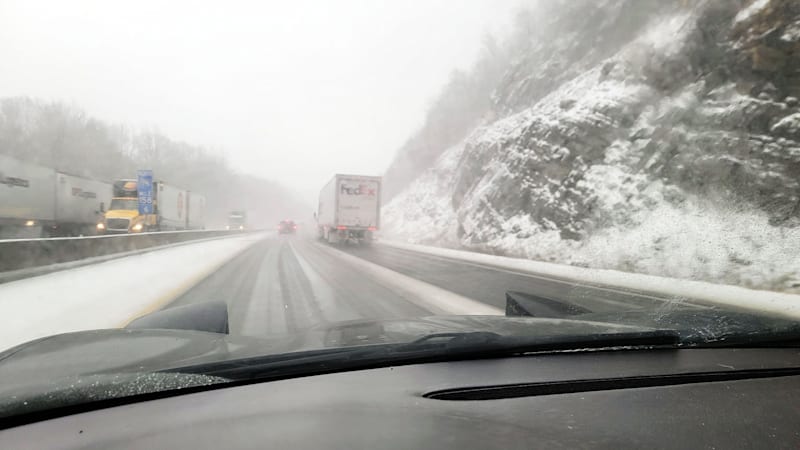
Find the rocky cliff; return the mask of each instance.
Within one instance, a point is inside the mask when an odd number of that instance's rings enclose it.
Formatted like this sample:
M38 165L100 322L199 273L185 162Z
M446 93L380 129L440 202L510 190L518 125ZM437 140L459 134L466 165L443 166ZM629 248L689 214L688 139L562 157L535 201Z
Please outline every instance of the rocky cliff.
M385 207L385 222L389 237L593 267L609 268L791 291L800 287L800 119L800 2L784 0L674 2L629 0L548 2L533 8L518 27L503 76L498 79L482 122L456 145L434 149L436 161Z

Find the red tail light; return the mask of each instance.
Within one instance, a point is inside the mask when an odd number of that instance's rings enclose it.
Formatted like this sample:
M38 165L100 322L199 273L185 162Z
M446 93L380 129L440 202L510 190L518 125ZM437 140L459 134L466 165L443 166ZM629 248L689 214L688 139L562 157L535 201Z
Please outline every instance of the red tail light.
M368 231L376 231L377 229L377 227L368 227Z
M337 226L336 229L339 230L345 230L348 228L345 226Z

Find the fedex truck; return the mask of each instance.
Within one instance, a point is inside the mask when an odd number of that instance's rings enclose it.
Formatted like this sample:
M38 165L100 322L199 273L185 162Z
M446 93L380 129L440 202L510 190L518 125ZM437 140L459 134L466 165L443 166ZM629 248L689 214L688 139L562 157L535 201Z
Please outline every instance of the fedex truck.
M367 243L371 242L380 225L381 178L373 176L351 175L336 174L321 190L316 214L318 237L332 244L348 242Z
M96 224L110 203L112 194L112 185L108 183L58 171L53 169L25 162L6 156L0 155L0 238L67 236L74 236L94 234Z

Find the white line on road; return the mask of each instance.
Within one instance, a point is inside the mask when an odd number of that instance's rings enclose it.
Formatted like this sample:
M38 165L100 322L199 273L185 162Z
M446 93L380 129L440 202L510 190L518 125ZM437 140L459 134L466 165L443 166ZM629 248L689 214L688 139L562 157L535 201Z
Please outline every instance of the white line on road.
M760 313L769 313L794 319L800 318L800 295L750 289L742 287L690 280L678 279L603 269L591 269L566 265L484 254L466 251L387 241L380 244L413 252L481 264L497 269L501 268L539 276L553 276L566 282L585 283L592 285L600 285L613 289L631 289L631 293L646 292L665 296L665 300L683 302L688 301L709 306L725 306L742 310Z
M415 279L333 248L319 243L313 243L322 250L333 255L383 285L399 294L407 300L435 314L474 315L503 315L505 311L477 301Z
M253 335L258 336L266 334L279 334L286 333L288 329L285 318L285 311L286 306L283 301L283 295L277 274L278 254L278 247L270 246L261 261L251 295L250 300L247 305L247 311L238 332L244 335Z
M309 282L315 298L321 309L325 317L330 321L334 322L358 319L362 317L347 305L336 301L335 290L316 271L290 240L289 245L297 259L302 270Z
M451 257L441 256L436 253L425 253L398 246L391 244L384 244L388 247L393 247L399 250L405 251L413 255L424 255L426 258L451 264L456 263L485 270L538 280L564 284L568 284L573 288L581 287L597 291L607 292L619 296L633 296L637 298L645 298L661 302L675 302L680 301L683 299L670 298L662 296L660 297L634 291L630 289L620 289L604 286L571 281L556 277L541 275L529 272L525 272L518 270L507 269L499 266L482 263L473 262L468 259L459 259ZM592 302L603 303L618 308L642 307L631 301L624 301L614 300L598 297L592 297ZM699 305L683 302L682 305L689 308L702 309L707 309L710 307L703 305Z

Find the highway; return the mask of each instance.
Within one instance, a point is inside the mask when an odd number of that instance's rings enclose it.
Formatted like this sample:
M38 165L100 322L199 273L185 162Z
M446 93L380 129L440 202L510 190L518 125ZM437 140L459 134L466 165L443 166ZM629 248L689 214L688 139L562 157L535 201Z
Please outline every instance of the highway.
M404 318L425 316L431 313L376 280L363 276L351 266L343 263L333 250L303 237L285 236L273 236L262 241L247 250L166 307L178 306L194 302L221 300L227 302L232 333L257 336L286 334L308 328L316 324L367 318Z
M258 337L274 337L301 332L316 325L362 319L403 319L435 315L504 315L507 291L518 291L545 299L536 303L536 315L562 317L565 302L599 314L641 310L666 312L675 307L712 308L722 305L753 311L800 318L800 296L615 271L604 271L458 251L380 241L368 246L346 245L333 246L304 235L279 235L272 231L235 234L161 246L34 269L27 277L0 283L0 306L15 319L0 329L0 350L45 336L75 331L122 327L141 316L167 308L201 302L222 301L227 304L231 334ZM94 239L41 241L56 248L86 243L89 249Z
M666 299L620 290L587 286L577 286L573 283L452 259L417 253L377 243L370 246L347 245L333 247L306 236L272 235L246 250L169 304L166 308L197 302L224 301L228 304L231 333L253 336L279 335L303 330L318 324L358 319L412 318L435 314L460 312L502 314L505 307L505 292L509 290L519 291L556 299L564 299L595 312L648 308L664 303ZM468 303L462 310L454 311L442 310L422 296L428 291L407 288L410 283L435 290L441 295L452 297L453 304Z

